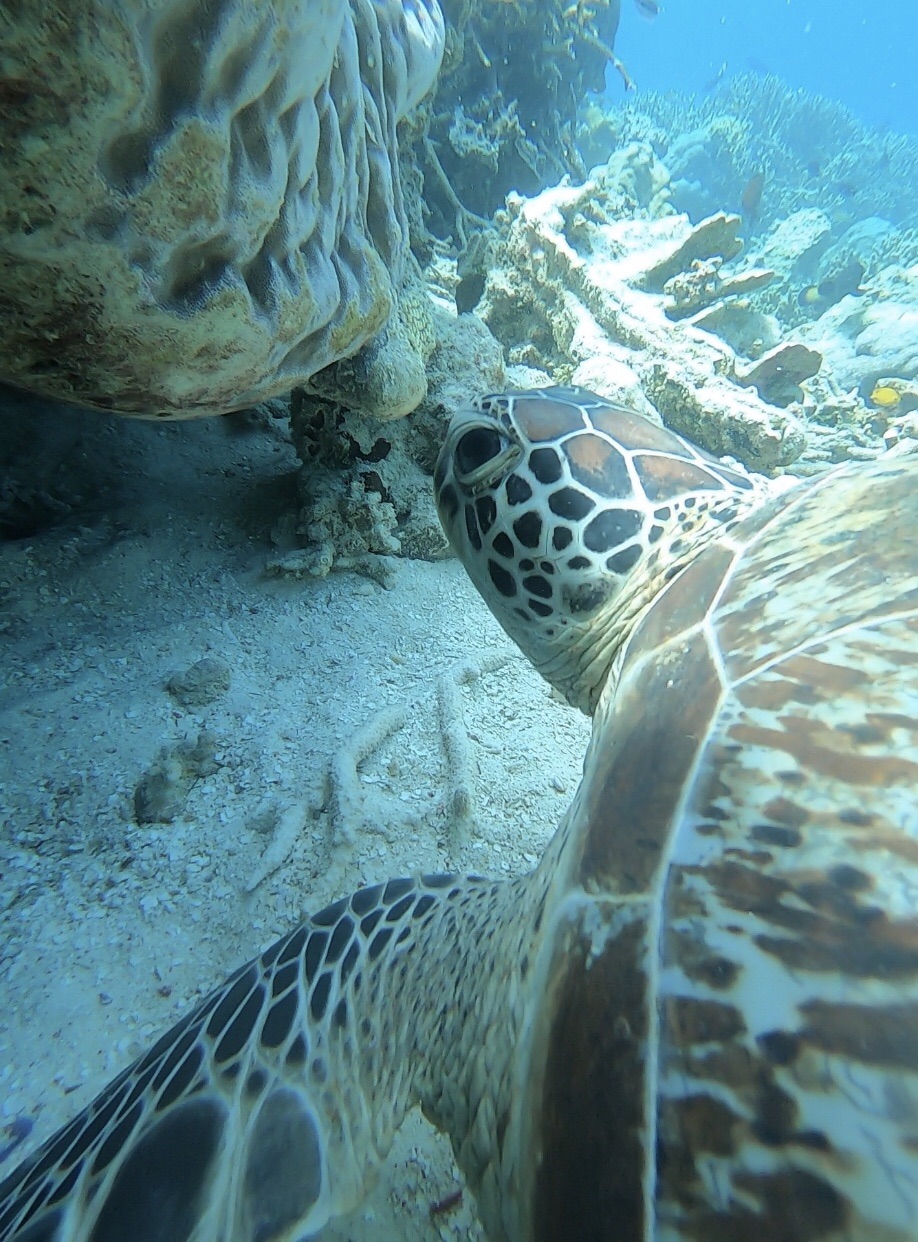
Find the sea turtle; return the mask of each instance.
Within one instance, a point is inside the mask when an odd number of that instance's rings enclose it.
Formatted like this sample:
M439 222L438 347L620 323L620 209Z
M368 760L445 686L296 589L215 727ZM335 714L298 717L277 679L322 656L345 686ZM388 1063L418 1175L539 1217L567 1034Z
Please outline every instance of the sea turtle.
M582 784L542 862L530 875L509 881L434 875L366 887L323 910L231 976L0 1187L0 1238L20 1242L259 1242L306 1237L360 1200L406 1110L416 1102L450 1137L491 1239L747 1242L915 1238L918 1227L918 543L918 457L843 468L775 495L644 418L577 389L490 396L455 416L436 469L437 502L450 539L503 624L555 686L595 718Z

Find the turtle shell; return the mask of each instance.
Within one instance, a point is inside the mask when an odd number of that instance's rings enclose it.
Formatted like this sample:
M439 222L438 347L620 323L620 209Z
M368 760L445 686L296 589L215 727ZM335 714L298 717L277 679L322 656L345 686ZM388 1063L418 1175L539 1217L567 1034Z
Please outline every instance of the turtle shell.
M642 521L627 537L648 574L621 578L610 607L628 606L625 644L605 642L607 611L585 609L565 639L590 664L604 663L584 781L537 870L508 883L438 874L368 886L320 911L229 978L0 1186L0 1239L280 1241L310 1235L357 1204L406 1109L416 1104L449 1134L493 1242L828 1242L906 1242L918 1222L918 555L918 456L842 470L773 499L736 506L730 472L658 427L645 451L636 417L581 392L494 398L492 414L461 419L438 469L440 510L481 562L501 553L499 502L538 521L546 578L563 577L547 556L552 498L578 485L593 509L560 518L579 548L617 559L623 547L590 548L594 509L638 506ZM517 594L490 590L513 610L531 583L521 536L505 560ZM657 541L655 484L672 484L683 507ZM564 633L563 592L553 586L548 626ZM708 506L705 525L682 519ZM513 414L528 422L514 440Z
M520 1237L700 1240L915 1238L918 1218L918 549L918 459L835 472L767 503L711 545L661 593L630 638L617 684L599 704L582 787L554 846L553 919L534 987L542 999L526 1056Z

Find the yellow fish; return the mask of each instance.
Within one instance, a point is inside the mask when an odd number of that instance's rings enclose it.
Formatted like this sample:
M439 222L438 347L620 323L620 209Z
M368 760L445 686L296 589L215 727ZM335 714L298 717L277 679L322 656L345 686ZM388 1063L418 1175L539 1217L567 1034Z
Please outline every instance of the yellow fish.
M888 385L882 384L878 384L873 390L870 395L870 399L874 404L883 408L891 408L897 405L901 399L901 394L894 388Z

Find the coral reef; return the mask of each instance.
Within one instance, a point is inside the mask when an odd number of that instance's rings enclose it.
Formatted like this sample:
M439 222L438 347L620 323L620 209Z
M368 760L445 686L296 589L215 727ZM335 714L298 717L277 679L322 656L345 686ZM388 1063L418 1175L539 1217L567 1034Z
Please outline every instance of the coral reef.
M838 232L868 216L881 217L903 233L918 225L914 188L918 175L918 143L913 138L869 129L839 103L788 86L773 76L748 73L724 81L705 98L648 92L613 110L593 103L584 109L576 138L587 164L604 163L612 152L634 141L648 142L669 171L672 205L696 221L719 210L741 210L743 193L753 175L764 174L762 200L745 221L748 234L761 232L798 211L813 207L825 212Z
M793 468L804 473L844 459L877 456L911 426L905 413L890 419L869 404L869 392L886 375L908 384L915 377L918 302L914 272L918 271L918 214L913 187L918 174L918 145L913 138L870 130L837 103L788 87L772 76L746 74L720 83L704 98L649 93L614 110L590 103L583 111L577 138L586 162L609 159L637 143L648 147L669 176L665 191L670 206L697 222L732 208L741 213L744 248L732 261L717 254L672 259L678 272L664 272L669 316L718 336L739 355L733 373L737 382L751 385L769 401L801 414L809 441Z
M300 800L280 811L269 806L261 815L255 817L253 825L260 829L262 822L271 834L271 838L252 873L245 882L244 888L247 893L251 893L287 862L298 840L303 833L313 810L308 801Z
M865 398L884 377L896 376L903 380L915 380L918 376L918 264L906 270L896 267L885 268L865 286L863 294L847 296L824 312L817 320L798 329L803 340L823 353L837 381L846 389L857 389Z
M328 801L332 822L333 840L338 849L352 850L361 834L370 831L385 831L365 809L366 798L359 779L358 766L392 734L403 726L407 718L406 707L397 706L382 709L373 715L358 731L346 746L341 747L331 761L329 773L329 794Z
M503 219L498 265L488 278L480 314L508 350L508 360L549 371L555 381L587 384L606 396L635 403L715 453L732 455L753 469L768 470L791 463L805 448L804 431L794 414L762 400L754 388L741 386L734 352L718 338L686 322L668 318L665 285L696 262L706 263L738 253L737 217L718 216L693 229L684 217L667 216L656 220L614 219L605 211L600 178L575 188L563 185L528 201L512 196ZM582 211L585 201L593 204L592 219Z
M151 767L143 775L135 788L133 801L135 821L139 824L170 823L180 815L194 782L219 770L216 739L209 730L201 730L195 739L185 738L172 745L161 747Z
M81 8L18 6L6 22L0 100L4 125L0 266L4 300L0 339L4 378L24 388L128 413L177 417L222 412L283 392L334 362L350 356L389 326L386 341L364 366L389 412L403 412L421 392L405 312L391 320L402 282L408 234L397 157L396 125L434 83L445 37L437 0L318 0L310 5L281 0L254 6L241 0L222 3L128 0L117 7L95 0ZM408 392L398 393L392 369L405 366Z
M193 711L213 704L225 695L230 688L231 672L229 665L219 657L207 656L197 661L188 668L176 673L169 679L166 688L178 704L187 711Z
M743 368L737 367L734 375L741 385L754 387L763 399L773 404L785 406L803 399L803 394L800 383L816 375L822 364L822 355L817 351L810 349L800 342L783 342L760 356L751 366Z
M668 201L668 173L647 144L633 143L612 155L604 166L594 169L588 179L578 179L582 187L571 210L570 228L573 237L583 230L588 237L590 223L606 223L619 218L656 218L673 213ZM480 301L488 274L494 266L499 239L498 230L489 225L471 233L459 253L457 264L458 283L455 287L456 306L460 313L474 309Z
M900 438L897 432L890 433L894 421L883 413L872 408L854 391L844 392L824 363L819 373L805 384L800 409L807 431L807 446L804 454L794 463L793 472L799 475L811 475L843 461L875 459ZM905 438L912 433L904 427L901 433Z
M393 574L392 558L401 555L431 559L446 554L446 545L432 501L430 479L446 421L458 406L483 389L499 389L507 383L501 348L480 319L467 315L457 317L446 305L430 301L437 345L431 354L426 373L428 393L410 420L388 421L363 416L359 411L320 399L300 388L294 392L290 410L294 444L303 463L298 482L298 511L289 531L279 532L278 541L290 544L271 564L273 573L324 578L332 569L352 569L386 585Z
M784 279L797 283L814 277L820 260L828 247L831 235L831 223L825 213L815 208L808 208L794 212L785 219L778 220L755 250L756 258L780 272Z
M401 418L416 408L427 393L427 364L436 342L431 304L415 261L409 253L406 261L403 285L392 315L386 327L378 336L355 355L335 363L304 383L305 390L352 410L382 420Z
M774 77L746 74L724 82L705 98L648 93L616 110L589 104L582 114L577 138L587 162L611 158L636 143L648 147L668 175L665 191L669 204L695 221L730 208L743 210L744 190L761 175L762 195L742 217L745 251L730 274L736 296L724 305L723 266L716 258L681 267L669 286L670 314L717 334L752 363L783 344L789 330L824 358L823 371L832 374L832 394L826 413L835 435L841 425L833 417L835 396L856 388L862 400L881 374L913 375L914 300L910 293L888 287L893 272L903 273L918 265L918 216L913 187L918 174L918 145L913 138L870 130L837 103L789 88ZM853 432L852 453L865 448L853 426L873 426L863 400L857 420L842 423ZM799 384L790 377L782 397L772 385L769 400L799 399ZM840 445L832 445L831 460L839 460ZM745 376L765 374L746 367Z
M461 845L468 839L477 825L478 809L476 802L477 769L462 706L461 687L479 680L482 675L502 668L511 661L508 655L501 653L486 657L475 663L465 663L439 678L437 689L437 703L446 770L446 803L450 841L453 848Z
M667 297L666 312L671 319L679 319L693 316L693 322L698 323L697 312L722 305L725 299L747 294L771 282L774 273L768 269L753 269L727 274L722 273L723 259L720 255L707 260L692 260L689 271L676 274L664 284L663 290Z
M613 51L620 15L620 0L549 0L488 0L444 0L447 28L446 52L436 92L429 106L429 125L419 139L418 160L423 170L427 226L436 236L464 243L471 229L484 225L511 190L533 194L567 174L582 176L585 171L574 140L578 105L590 91L603 91L607 64L622 68Z
M685 275L695 264L716 261L718 271L723 262L735 258L742 251L742 243L737 234L740 221L738 216L718 213L703 221L689 231L686 237L673 250L670 246L664 259L655 259L645 270L643 282L646 287L666 289L667 284Z

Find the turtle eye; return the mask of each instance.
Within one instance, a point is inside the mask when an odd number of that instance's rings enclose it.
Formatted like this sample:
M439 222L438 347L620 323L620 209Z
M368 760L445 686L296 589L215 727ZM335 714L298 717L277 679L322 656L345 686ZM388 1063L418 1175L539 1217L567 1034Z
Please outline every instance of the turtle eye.
M463 434L456 445L455 454L456 471L460 477L470 475L478 471L503 451L506 445L500 434L492 427L476 427Z

